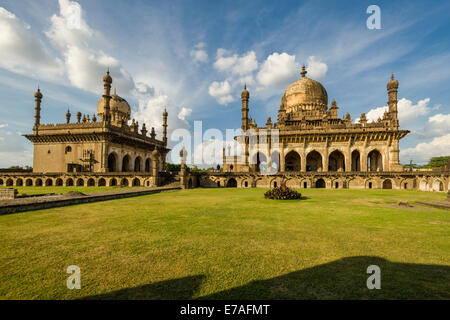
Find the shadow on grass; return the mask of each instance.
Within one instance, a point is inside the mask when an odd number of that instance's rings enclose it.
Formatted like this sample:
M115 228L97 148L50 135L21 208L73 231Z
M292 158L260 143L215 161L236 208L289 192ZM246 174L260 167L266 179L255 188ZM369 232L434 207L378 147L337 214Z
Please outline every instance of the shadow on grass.
M202 275L197 276L192 276L158 282L137 287L124 289L103 294L86 297L82 299L95 300L168 300L176 300L191 299L194 294L199 288L202 282L206 277Z
M270 279L254 281L242 286L200 297L199 299L450 299L450 267L444 266L416 264L394 263L378 257L361 256L345 258L325 264L294 272ZM205 276L195 276L165 281L139 287L126 289L97 296L87 297L91 299L191 299L193 295L199 288ZM367 290L366 281L369 276L366 272L368 265L378 265L381 270L381 289Z

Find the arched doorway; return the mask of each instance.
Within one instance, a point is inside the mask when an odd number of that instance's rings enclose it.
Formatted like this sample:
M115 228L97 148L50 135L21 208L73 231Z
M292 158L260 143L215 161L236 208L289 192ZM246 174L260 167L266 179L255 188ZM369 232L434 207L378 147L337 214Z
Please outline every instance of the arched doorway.
M392 181L389 179L387 179L383 181L382 188L385 189L392 189Z
M189 178L188 183L188 189L191 189L193 184L192 179L193 178Z
M98 182L98 186L106 186L106 180L104 178L100 178Z
M367 171L383 171L382 162L382 157L381 153L377 150L373 150L368 154L367 161Z
M32 179L27 179L25 183L27 187L28 186L32 186L33 184Z
M140 180L137 178L136 177L133 181L133 186L137 187L140 186Z
M11 179L7 179L6 184L6 186L13 186L13 180Z
M56 181L55 185L58 186L63 186L63 180L60 178L59 177Z
M121 182L121 186L125 186L124 187L128 186L128 184L129 184L127 179L125 178L123 178Z
M226 187L231 188L235 188L237 187L237 183L236 179L232 178L228 180Z
M334 171L334 172L338 171L340 172L345 171L345 158L341 151L335 150L329 156L328 167L328 171Z
M261 172L261 171L265 172L267 168L267 160L266 156L262 153L261 152L258 152L254 155L253 159L253 163L255 166L255 171L257 172Z
M95 186L95 180L92 178L90 178L87 183L87 186Z
M317 180L315 184L315 187L318 188L325 188L326 185L324 179L321 178Z
M351 155L351 161L352 159L351 166L351 171L356 172L360 171L361 170L360 165L360 153L358 150L354 150Z
M4 183L2 179L0 179L0 185L3 185Z
M46 180L45 185L46 186L52 186L53 184L52 178L51 180L50 178Z
M300 171L301 169L301 159L299 154L295 151L291 151L285 155L285 171Z
M122 172L128 172L130 169L130 159L129 155L125 155L122 160Z
M150 172L151 164L149 163L151 163L149 158L147 158L145 162L145 172Z
M306 164L306 171L322 171L322 157L320 153L316 151L312 151L307 155Z
M443 181L437 180L436 179L433 183L432 187L433 191L444 191L444 186L442 182Z
M16 181L16 186L23 186L23 180L20 178L19 177Z
M74 179L70 178L66 180L66 186L73 186L74 184L73 180Z
M140 172L141 170L141 164L142 162L141 157L137 156L139 157L136 157L134 164L134 171L136 172Z
M279 151L276 151L272 152L270 157L271 167L272 172L279 172L280 170L280 156L278 152Z
M80 178L77 180L77 186L84 186L84 180Z
M117 180L114 178L112 178L109 183L109 186L117 186Z
M42 179L38 178L37 180L36 178L35 185L36 186L42 186L43 184L43 183Z
M108 156L108 172L116 172L117 170L116 166L117 160L116 154L112 153Z

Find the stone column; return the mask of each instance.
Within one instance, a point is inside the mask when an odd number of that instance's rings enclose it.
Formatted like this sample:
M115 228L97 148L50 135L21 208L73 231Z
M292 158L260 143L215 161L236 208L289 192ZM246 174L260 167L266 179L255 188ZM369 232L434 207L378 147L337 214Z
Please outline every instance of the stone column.
M280 172L284 172L285 170L285 158L284 147L284 143L280 143L280 162L279 166L280 166L279 170Z
M306 172L306 162L307 156L306 152L303 152L301 155L301 172Z
M367 154L365 150L362 150L360 153L360 171L363 172L367 172L367 163L368 165L367 158Z
M180 185L182 189L185 189L186 187L186 168L185 161L187 154L187 153L183 148L180 152L181 163L180 178Z
M158 157L158 153L157 149L154 149L151 155L152 163L152 174L154 178L154 182L155 186L157 186L159 185L158 168L158 160L157 162Z
M323 153L322 160L322 172L328 172L328 159L329 161L328 156L329 158L328 152L328 148L326 148Z
M270 140L271 138L269 134L268 133L266 137L266 141L267 159L267 169L269 173L271 169L271 142Z
M345 154L344 153L345 161L344 159L345 163L345 170L346 172L350 172L351 170L351 166L352 160L351 151L349 148Z

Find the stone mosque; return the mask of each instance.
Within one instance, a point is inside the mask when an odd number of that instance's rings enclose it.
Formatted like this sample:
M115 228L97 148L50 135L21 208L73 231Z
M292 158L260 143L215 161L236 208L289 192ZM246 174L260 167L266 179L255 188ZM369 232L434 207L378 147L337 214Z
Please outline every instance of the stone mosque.
M274 123L269 116L264 126L259 126L249 115L250 94L245 85L241 95L242 109L241 128L242 134L235 137L241 149L237 156L223 150L223 163L220 170L200 171L188 171L183 160L180 173L168 173L165 168L166 156L170 150L167 146L167 111L162 114L162 138L157 138L154 128L148 129L131 118L130 104L115 92L111 94L112 78L109 71L103 77L104 93L97 105L97 114L89 115L76 114L76 121L71 121L72 114L67 110L64 123L44 124L40 122L42 94L39 88L35 94L35 120L32 133L24 136L34 144L33 172L0 172L0 185L13 186L139 186L152 187L178 183L182 188L209 187L269 188L284 185L297 188L366 189L416 189L426 191L448 192L450 183L450 168L439 171L405 171L399 161L399 141L410 132L399 128L397 97L399 82L392 76L387 84L388 110L376 122L369 122L363 112L357 122L353 122L348 112L340 119L336 100L332 100L330 106L327 92L321 83L307 77L307 72L303 66L300 79L289 85L282 96L277 118ZM181 152L181 159L185 159L187 155Z

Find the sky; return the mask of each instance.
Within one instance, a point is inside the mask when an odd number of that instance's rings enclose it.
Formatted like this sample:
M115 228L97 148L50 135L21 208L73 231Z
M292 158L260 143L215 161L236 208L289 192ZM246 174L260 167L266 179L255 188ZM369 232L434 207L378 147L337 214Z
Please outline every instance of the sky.
M196 121L201 121L203 131L214 128L223 131L241 126L240 94L245 83L250 93L250 116L263 126L268 118L276 119L282 94L288 85L300 77L301 64L305 64L310 78L320 81L328 92L329 101L336 99L340 118L348 112L355 122L364 111L369 120L376 120L387 107L386 85L393 71L399 82L399 111L400 127L411 131L400 143L400 162L426 163L431 156L450 155L450 2L438 1L241 1L138 1L100 0L92 1L46 0L34 1L0 0L0 168L15 165L32 165L33 146L22 134L31 133L34 120L34 93L39 85L43 95L41 123L64 123L66 111L94 114L103 89L102 77L109 67L117 93L128 101L132 109L132 117L149 128L153 126L161 139L162 112L166 107L169 114L169 145L177 155L180 143L176 133L181 129L193 131ZM380 8L380 29L369 29L366 22L374 12L367 13L367 8L373 3Z

